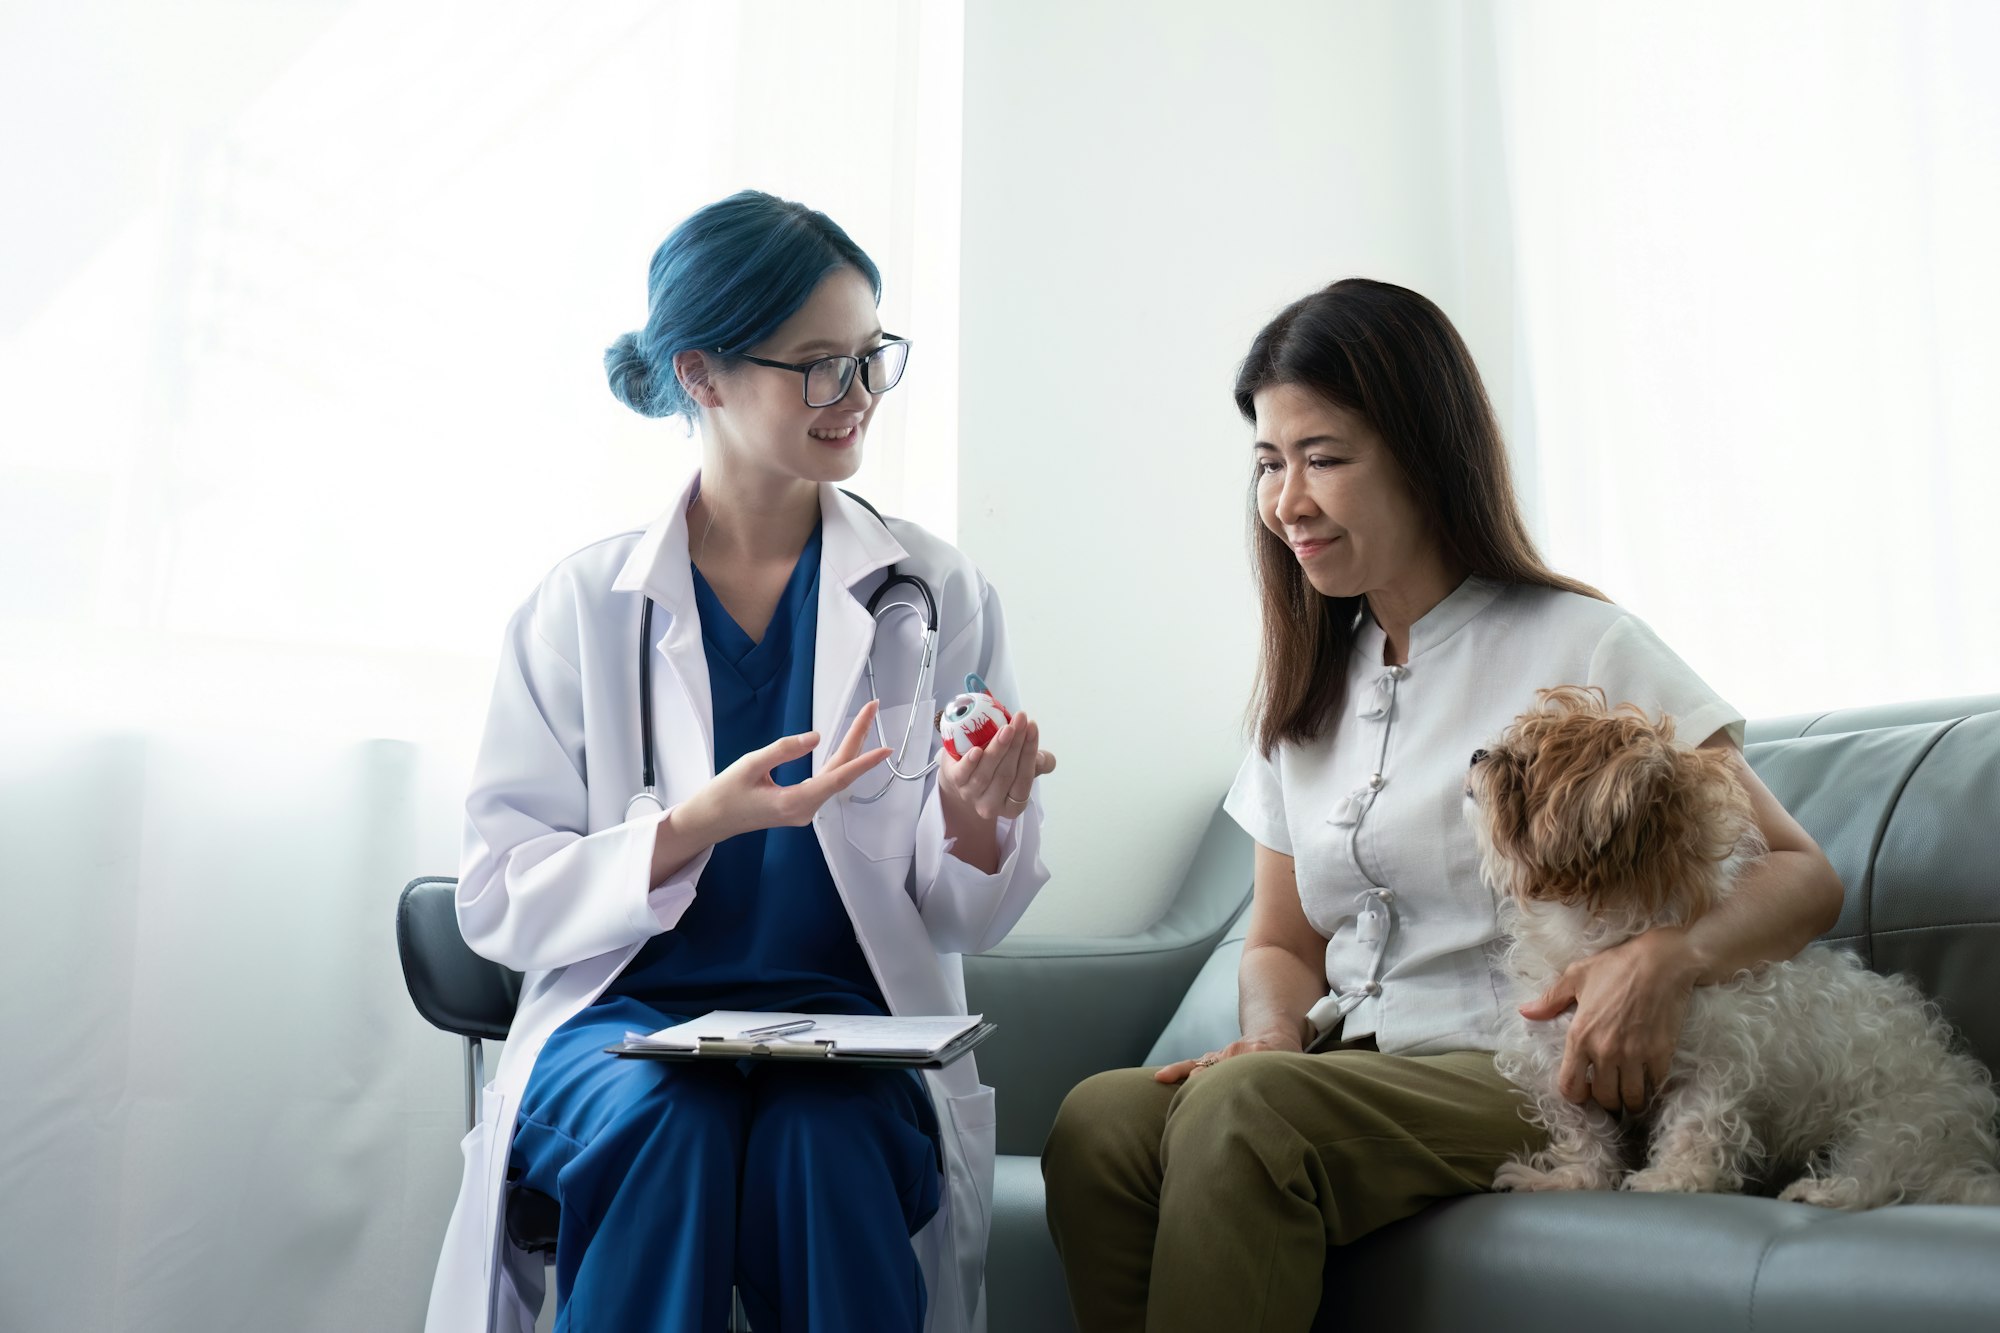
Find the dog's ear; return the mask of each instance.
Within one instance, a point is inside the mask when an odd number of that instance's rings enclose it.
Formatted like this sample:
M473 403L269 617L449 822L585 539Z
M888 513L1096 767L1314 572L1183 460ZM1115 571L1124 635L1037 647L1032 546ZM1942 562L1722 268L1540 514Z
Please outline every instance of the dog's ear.
M1660 890L1680 921L1691 921L1711 909L1724 891L1724 863L1746 839L1762 844L1750 801L1734 769L1739 761L1730 751L1676 746L1672 752L1674 770L1657 814L1656 859L1660 873L1667 881Z
M1629 703L1611 709L1600 689L1566 686L1539 692L1535 706L1515 721L1475 778L1491 844L1513 869L1515 891L1529 898L1626 918L1634 930L1668 922L1686 923L1708 909L1722 888L1722 865L1752 822L1728 752L1695 750L1676 744L1671 718L1651 719Z
M1474 769L1470 779L1489 840L1494 850L1510 864L1521 865L1533 857L1528 845L1529 813L1525 764L1517 752L1503 745L1486 751Z
M1672 748L1639 718L1623 714L1607 716L1600 711L1596 716L1575 716L1547 739L1536 759L1534 785L1540 789L1531 822L1531 842L1543 867L1539 895L1598 913L1624 907L1650 917L1657 908L1657 885L1646 869L1654 841L1652 819L1672 772Z
M1546 853L1566 868L1553 890L1587 906L1595 914L1628 912L1635 924L1688 924L1710 910L1723 891L1724 862L1755 823L1729 753L1674 744L1671 730L1636 716L1607 719L1617 734L1602 741L1613 749L1537 815L1549 817L1551 845Z

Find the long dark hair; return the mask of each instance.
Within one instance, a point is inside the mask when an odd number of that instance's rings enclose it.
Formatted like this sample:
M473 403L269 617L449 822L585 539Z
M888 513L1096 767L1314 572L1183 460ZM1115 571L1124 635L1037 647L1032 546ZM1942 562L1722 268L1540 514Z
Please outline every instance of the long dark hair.
M1477 368L1455 328L1437 306L1413 290L1355 277L1335 283L1288 306L1260 331L1238 373L1234 399L1245 419L1255 422L1255 393L1274 385L1297 385L1365 419L1390 452L1428 529L1452 563L1497 582L1543 586L1607 600L1597 589L1551 571L1540 558L1519 511L1505 447ZM1249 517L1262 606L1262 649L1252 710L1260 746L1267 755L1281 742L1304 743L1319 737L1339 714L1362 597L1326 597L1314 590L1285 542L1263 525L1252 483Z

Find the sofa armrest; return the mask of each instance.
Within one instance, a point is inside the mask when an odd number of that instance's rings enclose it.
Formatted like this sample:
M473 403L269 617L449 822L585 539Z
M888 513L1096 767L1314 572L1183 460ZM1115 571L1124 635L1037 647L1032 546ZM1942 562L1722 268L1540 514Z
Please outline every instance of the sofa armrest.
M1146 930L1120 937L1011 936L990 952L964 958L969 1009L994 1019L999 1029L978 1052L982 1078L997 1089L999 1152L1038 1155L1062 1099L1079 1081L1099 1071L1140 1064L1217 942L1250 897L1252 856L1249 836L1218 808L1196 851L1187 873L1164 915Z

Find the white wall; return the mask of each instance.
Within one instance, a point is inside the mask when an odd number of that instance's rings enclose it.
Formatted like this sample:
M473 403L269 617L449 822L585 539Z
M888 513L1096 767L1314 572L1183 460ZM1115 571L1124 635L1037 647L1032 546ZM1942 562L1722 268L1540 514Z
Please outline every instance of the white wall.
M972 0L966 14L959 540L1004 595L1027 706L1062 763L1047 785L1049 884L1021 932L1124 932L1158 916L1240 760L1258 626L1246 544L1250 433L1230 398L1235 369L1258 327L1287 302L1337 278L1358 274L1402 283L1433 297L1458 321L1505 407L1510 374L1504 203L1489 142L1491 79L1460 74L1484 10L1440 3L1080 4L1043 0ZM1488 224L1462 235L1465 216Z

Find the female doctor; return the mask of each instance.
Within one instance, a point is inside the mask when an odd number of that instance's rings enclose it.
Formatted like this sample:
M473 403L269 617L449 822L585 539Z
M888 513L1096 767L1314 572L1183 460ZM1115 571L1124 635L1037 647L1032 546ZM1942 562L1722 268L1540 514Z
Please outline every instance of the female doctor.
M965 1012L960 955L996 945L1045 881L1034 780L1055 766L1022 712L985 748L956 761L938 747L933 712L974 671L1006 702L1018 700L998 597L963 554L910 522L879 518L836 486L854 473L876 399L899 381L909 346L880 327L877 266L823 213L749 191L698 210L653 255L648 323L605 355L612 392L637 412L699 420L702 465L650 529L601 540L560 562L512 620L471 790L457 914L474 950L526 974L510 1037L465 1146L465 1174L431 1297L428 1330L531 1329L543 1289L542 1263L505 1240L508 1191L532 1188L558 1201L557 1328L706 1332L723 1326L734 1285L759 1333L817 1330L979 1330L984 1324L982 1273L992 1191L995 1110L969 1056L938 1072L670 1064L605 1055L610 1043L717 1009L868 1014ZM866 607L893 567L923 580L935 601L936 666L922 671L926 605L907 582ZM645 724L653 738L652 801L646 796ZM649 714L640 699L642 653L652 682Z

